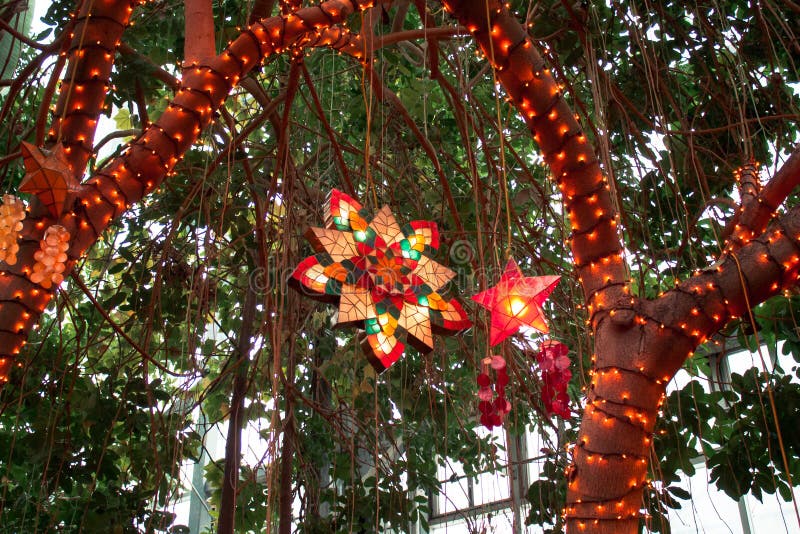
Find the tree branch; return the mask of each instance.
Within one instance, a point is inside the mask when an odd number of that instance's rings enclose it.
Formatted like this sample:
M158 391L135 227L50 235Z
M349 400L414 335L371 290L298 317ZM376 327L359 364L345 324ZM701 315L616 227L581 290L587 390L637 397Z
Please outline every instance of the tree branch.
M308 32L308 28L324 29L340 22L356 10L372 7L371 1L330 0L316 7L306 8L284 18L276 17L264 20L249 27L219 55L185 72L181 86L163 114L137 138L129 143L120 155L95 174L74 196L74 202L57 221L49 221L32 214L24 222L17 265L5 267L0 273L0 377L6 377L27 338L29 332L52 297L55 288L45 289L29 281L28 274L35 262L33 255L49 222L55 222L65 227L71 236L67 269L71 270L75 263L114 219L120 216L135 203L158 187L177 162L196 140L201 132L212 120L214 111L225 101L232 87L267 55L286 49ZM65 97L61 122L65 131L69 130L65 122L72 116L68 110L76 111L75 102ZM110 26L122 26L117 19L97 19ZM129 4L123 11L133 11ZM104 80L102 71L96 74Z
M137 0L113 0L108 2L84 2L76 16L68 52L70 59L60 90L54 114L54 120L47 136L47 143L51 145L60 142L64 145L68 163L78 179L83 175L87 162L91 156L98 117L103 108L107 91L110 86L109 80L115 53L124 30L128 24Z
M215 33L213 11L213 4L211 0L184 0L185 21L184 60L186 65L193 64L216 55L215 48Z
M235 534L235 522L236 500L241 459L241 434L244 417L244 404L248 383L247 377L249 373L251 341L255 319L256 307L258 300L253 284L247 284L246 295L242 310L242 319L240 332L236 350L232 358L235 369L231 399L231 408L225 447L224 475L223 475L219 517L217 525L217 534Z
M737 250L751 238L762 233L769 222L775 215L777 209L800 182L800 145L798 145L787 160L757 195L748 202L744 199L741 207L727 224L722 235L726 239L725 250L729 252Z
M472 3L461 0L446 0L445 8L473 34L514 104L528 125L559 187L572 227L571 245L576 269L590 307L595 307L626 298L629 276L617 227L618 213L610 192L610 186L588 141L557 85L521 24L498 2Z

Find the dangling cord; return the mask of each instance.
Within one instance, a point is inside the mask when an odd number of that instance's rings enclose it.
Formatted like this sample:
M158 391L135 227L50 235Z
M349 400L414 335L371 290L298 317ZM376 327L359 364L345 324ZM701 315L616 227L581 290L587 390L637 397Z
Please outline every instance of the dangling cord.
M761 343L758 334L754 317L750 303L745 279L736 253L730 255L736 263L750 322L753 326L753 330L758 354L762 365L762 371L765 381L765 385L774 422L780 450L795 513L799 526L800 524L800 512L794 492L794 488L779 421L773 392L764 357L761 348Z
M489 44L490 62L493 67L492 70L495 97L497 125L499 140L500 160L500 170L501 180L498 181L504 195L506 220L506 235L505 260L511 259L511 240L512 236L510 203L505 159L504 132L499 95L497 91L498 83L496 69L493 41L490 37L488 40ZM490 10L489 9L489 2L485 2L485 8L487 27L490 36L492 34Z
M366 48L362 68L361 86L366 110L366 129L364 145L364 163L367 192L368 198L371 194L373 205L373 210L377 211L379 207L377 195L372 178L370 159L371 127L372 123L373 93L372 84L371 82L368 87L365 85L366 77L376 75L371 68L371 64L373 57L373 38L368 38L363 40ZM365 26L365 20L369 26L367 31L372 32L372 18L371 14L365 17L367 11L361 11L362 34ZM370 61L370 69L366 67Z
M378 387L378 375L376 374L373 388L374 396L374 417L375 441L373 453L374 453L375 477L375 493L376 497L375 508L375 532L380 532L380 504L379 465L379 425L378 418L379 420Z

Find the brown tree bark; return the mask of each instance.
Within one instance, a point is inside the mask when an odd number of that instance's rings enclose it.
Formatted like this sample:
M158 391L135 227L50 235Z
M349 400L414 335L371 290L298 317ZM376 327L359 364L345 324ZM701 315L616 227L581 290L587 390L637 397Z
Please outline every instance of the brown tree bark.
M135 3L130 0L110 0L102 2L82 3L75 17L67 48L64 52L70 59L65 77L62 81L51 127L48 136L48 144L63 143L69 166L78 178L82 175L91 152L99 115L103 108L115 52L124 29L128 25ZM29 282L27 278L34 263L33 255L39 247L39 240L51 221L48 210L34 198L31 204L30 214L24 222L17 264L0 271L0 387L5 382L30 330L49 300L47 291Z
M212 0L184 0L185 22L184 59L186 66L215 56L215 33Z
M130 20L136 1L103 0L91 2L82 2L76 16L68 50L69 64L61 85L52 124L47 136L47 144L51 145L60 142L64 145L68 163L78 179L84 174L86 164L93 153L93 142L99 114L103 109L107 92L110 86L110 77L114 56L120 44L121 37Z
M282 443L280 463L279 492L279 517L278 534L291 534L293 523L293 508L292 475L294 471L295 435L294 395L295 355L295 344L290 344L288 348L288 355L286 375L287 381L285 399L286 406L282 423Z
M244 413L244 403L248 387L249 357L252 345L257 300L257 295L254 287L248 286L242 310L242 323L235 356L232 361L234 377L231 398L231 409L228 420L228 427L225 446L225 455L220 506L217 527L217 534L233 534L235 530L236 497L238 492L239 474L241 459L241 437Z
M800 206L766 226L776 207L800 179L800 166L794 156L773 184L761 190L770 212L759 211L746 221L755 237L739 234L740 243L712 267L691 277L658 299L646 301L630 295L628 270L616 226L618 219L608 183L587 140L555 82L522 26L496 0L485 3L449 0L444 4L475 37L536 140L558 184L572 227L571 244L576 271L583 288L595 344L592 378L568 477L567 520L569 531L637 533L651 436L667 383L696 347L728 321L797 281L800 262ZM371 8L372 3L331 0L319 6L255 23L218 55L186 71L180 88L164 114L118 157L88 181L59 221L73 236L69 252L74 263L113 219L156 188L197 137L233 86L266 55L282 51L309 34L308 28L323 30L345 19L353 11ZM18 265L0 272L0 376L7 369L53 294L27 280L33 256L48 220L34 215L25 224ZM67 120L83 112L67 95L61 108L59 131L73 132ZM74 154L85 154L87 134L74 126ZM111 52L104 47L99 51L105 60ZM81 166L77 155L72 156L75 169Z

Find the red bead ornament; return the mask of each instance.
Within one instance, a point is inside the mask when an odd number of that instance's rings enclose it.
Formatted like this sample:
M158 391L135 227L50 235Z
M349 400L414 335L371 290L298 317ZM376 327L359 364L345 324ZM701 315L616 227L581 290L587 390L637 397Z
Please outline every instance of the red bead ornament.
M549 331L541 306L557 285L560 277L556 276L523 277L519 267L513 259L509 259L504 272L499 282L495 286L473 296L472 300L491 311L490 345L494 346L518 331L520 327L526 325L545 333Z
M571 411L569 407L570 400L567 392L567 387L572 375L569 368L571 363L567 355L569 350L567 346L559 342L549 340L543 342L536 357L542 376L542 398L546 413L550 416L554 414L564 418L571 417Z
M502 356L495 355L482 359L482 372L477 376L478 391L480 418L481 424L489 430L501 426L506 414L510 412L511 406L505 395L505 389L509 379L506 369L506 362ZM495 374L493 382L491 374Z
M70 234L63 226L53 225L48 227L40 244L40 250L34 253L35 263L33 267L33 271L30 275L30 280L48 290L53 284L58 285L62 283L64 279L63 273L67 259L66 251L69 247Z

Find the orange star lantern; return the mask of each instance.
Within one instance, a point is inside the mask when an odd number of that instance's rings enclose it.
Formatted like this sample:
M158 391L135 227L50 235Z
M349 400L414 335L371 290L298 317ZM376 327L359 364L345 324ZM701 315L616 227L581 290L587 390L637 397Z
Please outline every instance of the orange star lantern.
M546 334L549 330L541 306L559 282L560 276L523 277L518 265L513 259L509 259L504 272L497 285L472 297L472 299L490 311L491 317L490 345L494 346L518 331L521 326L526 325Z
M300 263L292 275L293 286L310 297L329 302L338 302L337 324L363 327L362 347L376 371L381 372L389 368L404 353L405 343L409 343L421 352L429 352L433 347L433 334L454 334L472 326L461 306L455 299L446 300L438 292L456 273L430 258L440 245L436 223L415 220L401 227L386 205L370 220L368 213L357 201L337 190L332 190L326 211L326 224L324 228L310 228L305 235L317 252Z
M27 173L20 184L19 190L36 196L48 209L53 218L58 218L62 214L68 194L76 190L77 183L65 157L62 144L58 143L52 153L46 153L38 147L23 141L21 145L23 160Z

